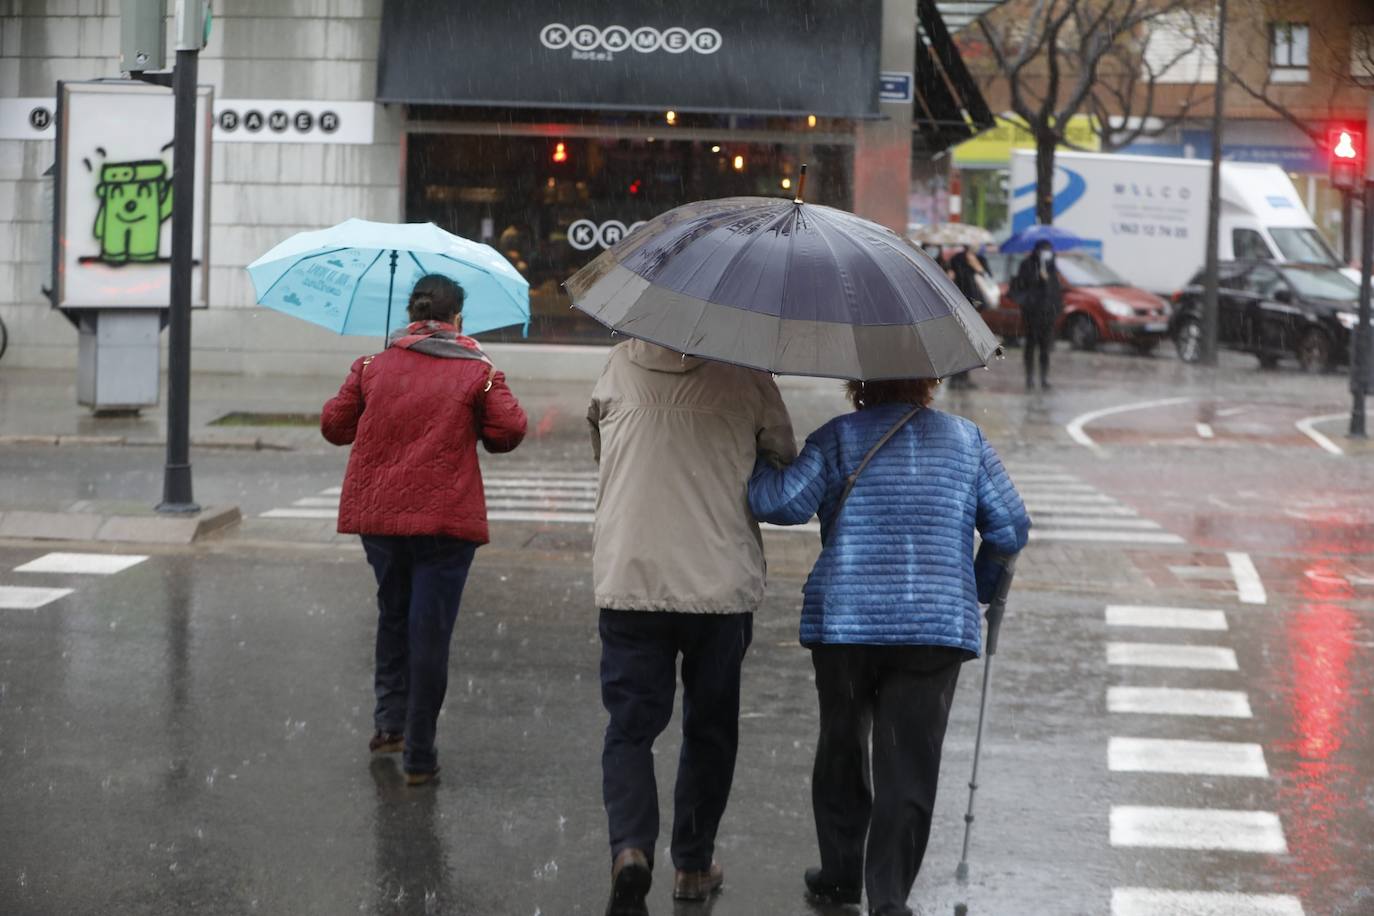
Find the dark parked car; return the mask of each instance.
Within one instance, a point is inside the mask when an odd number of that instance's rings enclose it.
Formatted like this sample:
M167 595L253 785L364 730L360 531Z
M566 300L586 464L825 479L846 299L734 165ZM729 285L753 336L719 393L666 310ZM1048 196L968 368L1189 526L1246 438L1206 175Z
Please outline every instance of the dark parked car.
M1092 350L1101 342L1127 343L1138 352L1148 354L1168 335L1169 303L1151 293L1132 286L1102 262L1084 253L1066 252L1057 256L1065 307L1056 322L1055 336L1067 339L1076 350ZM1001 300L996 308L985 310L982 314L990 329L1007 339L1018 338L1021 332L1020 310L1009 290L1009 282L1024 255L1007 255L999 253L988 257L993 276L1003 282Z
M1358 287L1336 268L1310 264L1288 264L1265 261L1232 261L1219 265L1218 308L1218 346L1256 355L1263 369L1275 368L1282 357L1294 355L1305 372L1324 372L1347 360L1351 333L1357 322ZM1203 274L1201 270L1175 298L1176 306L1170 329L1181 360L1195 363L1202 357Z

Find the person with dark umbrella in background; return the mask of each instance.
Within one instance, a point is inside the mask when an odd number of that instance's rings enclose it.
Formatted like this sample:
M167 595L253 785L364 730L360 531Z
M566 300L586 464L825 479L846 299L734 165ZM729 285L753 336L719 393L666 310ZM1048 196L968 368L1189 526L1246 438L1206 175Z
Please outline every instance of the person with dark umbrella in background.
M323 406L321 432L332 445L352 445L340 499L338 531L359 534L376 578L379 615L375 647L375 730L368 747L375 754L402 752L406 783L414 787L433 782L439 770L435 741L437 720L446 695L450 645L466 580L478 546L488 542L487 514L476 448L479 442L491 453L516 449L526 434L527 418L505 381L475 341L461 334L462 287L446 276L431 273L417 280L408 304L409 326L391 332L385 351L357 359L337 395Z
M1013 555L1026 545L1031 519L996 453L973 422L930 408L933 379L849 382L853 411L835 418L810 435L797 461L782 469L760 459L749 485L749 505L760 520L782 525L802 524L819 514L822 548L804 587L799 641L811 651L821 719L811 790L821 863L804 874L805 889L817 902L856 905L866 888L870 916L912 916L907 901L923 859L931 828L943 740L960 667L981 650L980 602L991 601L1001 569L994 554ZM974 531L981 534L986 551L974 557Z
M1037 353L1038 359L1040 388L1047 389L1051 387L1049 380L1050 357L1054 344L1054 328L1063 306L1062 291L1052 243L1042 239L1021 263L1011 285L1011 293L1020 309L1022 321L1025 376L1027 390L1035 386L1034 372Z

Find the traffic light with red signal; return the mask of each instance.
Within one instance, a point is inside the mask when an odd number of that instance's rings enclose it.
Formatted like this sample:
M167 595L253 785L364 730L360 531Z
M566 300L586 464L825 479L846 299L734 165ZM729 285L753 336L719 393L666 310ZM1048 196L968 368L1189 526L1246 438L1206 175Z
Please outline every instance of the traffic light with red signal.
M1344 190L1355 190L1361 187L1365 174L1365 139L1361 131L1343 127L1332 127L1327 131L1330 177L1331 185Z

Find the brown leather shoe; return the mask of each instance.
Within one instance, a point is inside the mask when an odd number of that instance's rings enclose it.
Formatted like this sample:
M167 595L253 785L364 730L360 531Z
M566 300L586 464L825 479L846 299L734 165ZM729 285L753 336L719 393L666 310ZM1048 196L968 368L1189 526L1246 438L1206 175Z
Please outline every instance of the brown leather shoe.
M404 748L404 733L377 731L369 741L369 751L373 753L401 753Z
M405 771L405 782L408 787L418 787L431 784L437 780L441 768L437 767L432 771L418 771L414 772L410 771Z
M648 912L645 899L652 883L652 870L645 853L638 849L628 848L621 851L613 862L611 895L606 908L606 916L647 916Z
M680 901L705 901L713 894L721 890L723 883L723 869L718 862L713 861L707 871L692 871L676 870L675 877L673 898Z

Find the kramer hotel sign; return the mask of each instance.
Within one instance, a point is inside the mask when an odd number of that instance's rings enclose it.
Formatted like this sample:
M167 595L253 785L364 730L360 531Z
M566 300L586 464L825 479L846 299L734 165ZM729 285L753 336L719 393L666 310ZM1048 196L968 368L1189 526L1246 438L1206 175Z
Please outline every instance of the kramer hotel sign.
M877 117L882 0L808 0L802 16L794 3L753 0L715 0L708 4L666 4L660 0L560 0L555 14L531 19L527 3L436 3L431 0L388 0L382 7L377 101L384 103L588 108L606 106L624 109ZM463 35L462 53L454 53L451 39Z
M215 99L213 142L348 144L371 144L374 136L375 104L370 102L251 99L247 100ZM32 97L0 99L0 139L52 139L57 104L53 98Z

